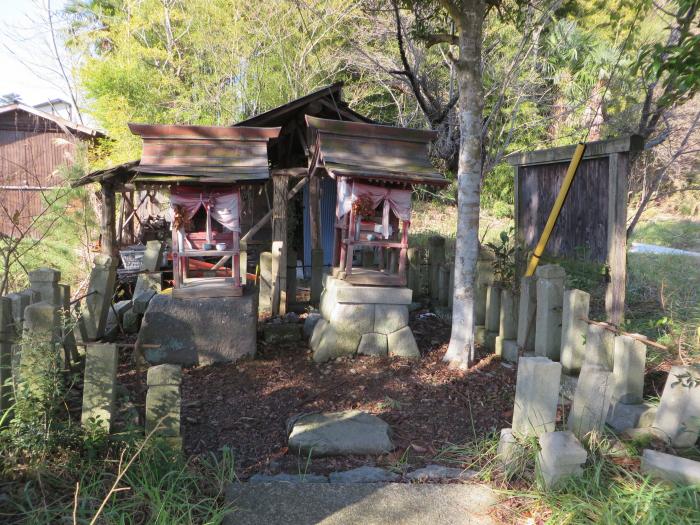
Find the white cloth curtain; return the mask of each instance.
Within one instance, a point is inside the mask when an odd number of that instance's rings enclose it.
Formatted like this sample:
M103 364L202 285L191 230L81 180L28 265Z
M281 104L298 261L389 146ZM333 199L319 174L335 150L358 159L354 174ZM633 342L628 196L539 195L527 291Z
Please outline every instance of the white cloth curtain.
M172 188L170 199L171 207L180 206L184 209L188 220L192 219L201 206L208 208L212 218L229 230L240 232L240 194L239 189L227 190L217 190L203 191L197 188L183 187Z
M355 182L350 182L345 178L341 178L338 184L337 197L338 201L337 214L339 219L351 211L353 202L360 197L369 197L374 209L384 202L382 221L382 234L387 239L389 235L389 213L390 209L401 220L410 221L411 211L411 201L412 191L407 189L389 188Z

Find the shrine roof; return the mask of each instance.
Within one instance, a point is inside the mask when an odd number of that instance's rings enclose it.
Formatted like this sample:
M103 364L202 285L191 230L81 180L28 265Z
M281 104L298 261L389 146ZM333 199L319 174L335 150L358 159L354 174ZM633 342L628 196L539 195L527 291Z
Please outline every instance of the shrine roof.
M429 143L436 138L437 133L433 131L397 127L374 124L323 119L306 115L306 121L313 136L310 146L312 158L316 158L317 165L325 169L331 177L344 176L358 179L373 180L404 184L415 184L443 186L449 183L432 165L429 158Z
M214 184L264 180L270 177L267 146L269 140L278 136L281 128L161 125L139 124L129 123L131 132L143 138L143 147L142 156L138 165L132 168L136 171L135 182L165 183L176 182L194 182L200 184Z

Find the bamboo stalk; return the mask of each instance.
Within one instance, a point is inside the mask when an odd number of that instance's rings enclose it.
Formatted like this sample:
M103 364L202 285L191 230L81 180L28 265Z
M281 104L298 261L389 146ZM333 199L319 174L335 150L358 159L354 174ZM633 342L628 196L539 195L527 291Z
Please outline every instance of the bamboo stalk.
M599 326L619 335L622 335L630 337L647 345L663 350L668 351L669 349L665 346L649 339L639 334L633 334L622 330L608 323L598 321L594 321L586 318L581 318L579 319L589 324Z

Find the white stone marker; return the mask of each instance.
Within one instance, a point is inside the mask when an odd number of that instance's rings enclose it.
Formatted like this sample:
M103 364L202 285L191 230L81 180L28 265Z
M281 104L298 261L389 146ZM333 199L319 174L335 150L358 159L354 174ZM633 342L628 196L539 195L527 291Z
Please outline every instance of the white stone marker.
M606 369L612 371L614 359L614 342L615 334L602 326L590 324L586 335L585 358L584 363L590 365Z
M700 373L688 367L674 366L670 370L656 415L653 427L659 429L667 438L673 446L679 448L692 447L697 440L700 429Z
M552 488L563 479L574 476L580 476L583 471L581 467L587 460L587 453L573 433L568 431L548 432L541 435L539 439L541 450L538 455L537 462L538 472L542 478L547 489Z
M524 276L521 281L518 316L517 338L516 339L518 346L528 353L534 351L536 327L536 276Z
M89 343L86 348L84 383L81 423L86 426L91 418L99 423L105 431L109 431L116 397L116 375L118 363L118 352L116 344Z
M558 362L560 358L562 312L565 272L559 265L543 265L536 270L537 282L537 298L535 344L535 355L547 357Z
M494 269L493 265L494 255L490 250L480 248L477 262L476 271L475 296L475 324L479 326L485 325L486 315L487 287L493 282L494 274Z
M612 398L614 386L611 372L598 367L584 365L581 371L575 392L567 427L582 441L586 440L589 434L594 431L599 433L603 431L606 418L608 414Z
M645 449L642 454L641 471L651 475L651 476L683 484L700 484L700 462L667 454L653 450Z
M538 436L545 432L553 431L555 427L561 372L561 364L545 357L537 356L535 357L524 357L519 360L518 365L515 399L512 429L515 434L523 436Z
M85 299L85 306L82 310L85 333L88 340L96 340L103 336L112 299L116 277L116 259L103 255L99 255L95 258L90 277L88 295Z
M58 284L61 275L60 272L51 268L39 268L28 273L28 277L30 282L30 289L40 294L41 301L45 301L55 306L61 306L61 298Z
M515 340L517 333L517 300L511 289L502 289L501 294L499 324L499 334L495 341L495 351L496 355L503 357L504 351L503 351L506 341Z
M590 300L590 295L584 291L573 289L564 291L563 299L561 345L561 362L565 374L579 373L584 361L588 325L583 319L588 319Z
M643 399L644 376L646 357L646 345L637 339L625 335L621 335L614 338L614 364L613 373L615 385L614 392L615 401L625 404L641 404Z

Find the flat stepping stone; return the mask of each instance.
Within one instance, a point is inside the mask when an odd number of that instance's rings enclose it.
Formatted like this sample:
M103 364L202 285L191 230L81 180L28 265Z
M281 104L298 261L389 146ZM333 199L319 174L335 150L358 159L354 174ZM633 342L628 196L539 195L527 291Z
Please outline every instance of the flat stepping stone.
M357 410L330 413L319 413L303 414L290 419L288 423L289 436L288 443L290 449L301 454L317 456L344 455L377 455L389 452L395 448L390 438L390 429L388 424L376 416Z
M265 483L261 484L235 483L227 488L227 500L235 509L223 520L226 525L346 525L351 524L374 525L494 525L499 522L488 514L497 501L497 496L489 486L476 484L416 484L394 483L308 484Z
M351 470L331 473L329 477L331 483L373 483L397 481L401 476L379 467L364 466Z
M328 478L322 475L306 474L295 474L281 473L276 475L256 474L247 479L249 483L277 483L281 482L288 483L328 483Z
M426 481L449 480L468 480L479 474L475 471L433 464L416 470L405 475L405 479L413 481Z

